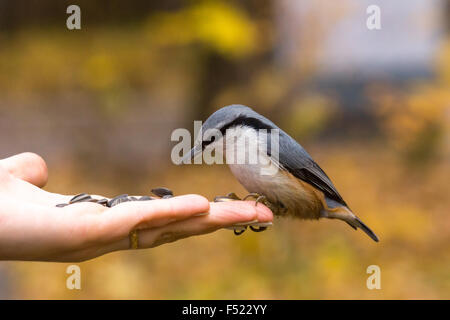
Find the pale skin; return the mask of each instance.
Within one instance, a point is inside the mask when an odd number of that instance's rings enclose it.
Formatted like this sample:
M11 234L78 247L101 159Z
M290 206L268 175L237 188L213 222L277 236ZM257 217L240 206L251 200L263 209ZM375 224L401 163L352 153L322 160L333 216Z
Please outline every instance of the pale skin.
M241 201L210 203L207 199L199 195L184 195L162 200L126 202L110 208L90 202L79 203L60 208L54 206L59 203L67 203L72 196L48 192L42 189L47 182L48 176L47 166L41 157L32 153L23 153L0 161L0 260L20 260L70 262L85 261L113 251L126 250L130 247L129 233L135 229L139 230L139 248L150 248L191 236L205 234L240 223L255 222L271 222L273 218L272 212L262 204L251 201Z

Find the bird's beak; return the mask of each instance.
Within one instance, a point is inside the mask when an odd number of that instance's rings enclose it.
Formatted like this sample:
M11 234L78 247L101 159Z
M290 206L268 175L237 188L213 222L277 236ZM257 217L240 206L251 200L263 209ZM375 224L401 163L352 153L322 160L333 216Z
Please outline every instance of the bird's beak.
M185 155L184 155L181 161L182 164L190 164L192 160L202 153L202 149L201 145L196 145Z

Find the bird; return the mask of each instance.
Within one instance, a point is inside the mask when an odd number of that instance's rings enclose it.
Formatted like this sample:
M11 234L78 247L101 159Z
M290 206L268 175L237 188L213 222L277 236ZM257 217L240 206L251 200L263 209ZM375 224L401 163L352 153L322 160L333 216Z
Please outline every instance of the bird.
M208 117L201 127L200 133L194 144L193 148L183 157L182 162L188 163L203 153L211 154L212 150L219 153L224 157L234 176L249 193L244 199L251 197L256 198L256 205L260 202L269 207L276 216L289 217L312 220L326 219L336 219L344 221L354 229L361 229L372 239L378 243L379 238L373 231L354 214L337 190L328 176L300 144L270 120L244 105L235 104L221 108ZM235 193L230 193L226 196L216 197L216 201L235 200L240 200ZM236 161L236 155L243 150L245 161ZM250 156L258 156L259 161L249 161ZM253 231L263 231L266 227L252 228ZM248 148L252 144L258 148Z

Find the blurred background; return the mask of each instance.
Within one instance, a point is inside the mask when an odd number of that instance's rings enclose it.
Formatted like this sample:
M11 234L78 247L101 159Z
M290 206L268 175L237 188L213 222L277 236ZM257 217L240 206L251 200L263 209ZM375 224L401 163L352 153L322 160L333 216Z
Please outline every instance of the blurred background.
M117 299L382 299L450 299L450 1L440 0L383 1L379 0L297 0L197 1L179 0L157 1L16 1L0 0L0 158L24 151L33 151L46 158L51 176L46 190L70 194L85 192L113 196L123 193L148 195L152 187L167 186L177 194L198 193L210 198L232 192L247 194L225 166L175 166L170 159L172 130L183 127L193 131L193 120L203 120L220 107L235 103L245 104L268 117L300 142L326 171L353 210L379 235L381 242L376 244L363 234L338 221L297 221L277 219L270 230L260 234L248 232L237 238L228 230L136 252L116 252L81 264L82 290L66 290L66 263L0 262L0 298ZM366 289L366 267L375 264L381 268L381 290ZM72 3L81 7L81 30L66 29L67 7ZM366 8L373 3L381 8L381 30L368 30Z

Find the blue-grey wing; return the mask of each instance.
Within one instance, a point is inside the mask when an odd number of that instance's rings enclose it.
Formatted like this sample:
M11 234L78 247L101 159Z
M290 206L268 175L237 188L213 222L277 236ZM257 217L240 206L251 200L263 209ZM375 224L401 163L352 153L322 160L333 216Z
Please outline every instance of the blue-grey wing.
M303 148L293 139L284 132L280 133L279 158L280 165L283 167L296 177L322 191L325 195L327 197L347 206L347 205L327 175Z

